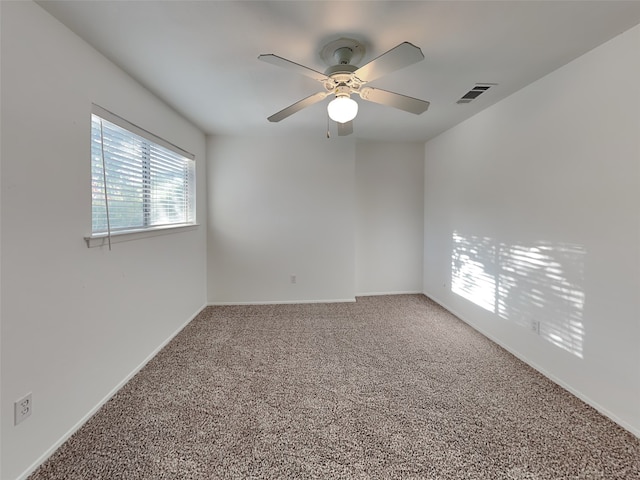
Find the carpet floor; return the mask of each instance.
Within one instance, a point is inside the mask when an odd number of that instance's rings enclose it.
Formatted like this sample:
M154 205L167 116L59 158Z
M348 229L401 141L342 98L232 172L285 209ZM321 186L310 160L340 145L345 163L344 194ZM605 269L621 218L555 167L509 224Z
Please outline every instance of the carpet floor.
M208 307L28 478L33 479L213 479L240 478L511 479L640 479L640 443L638 439L489 340L422 295L360 297L356 303L328 304Z

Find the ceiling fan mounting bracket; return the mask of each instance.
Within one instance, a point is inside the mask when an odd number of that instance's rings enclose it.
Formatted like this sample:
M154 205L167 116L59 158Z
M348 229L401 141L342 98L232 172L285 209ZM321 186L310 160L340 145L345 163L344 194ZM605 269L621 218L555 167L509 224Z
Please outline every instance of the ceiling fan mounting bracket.
M349 38L340 38L340 39L330 42L322 48L320 55L327 66L332 67L336 65L350 65L357 64L363 57L365 53L365 47L357 40Z

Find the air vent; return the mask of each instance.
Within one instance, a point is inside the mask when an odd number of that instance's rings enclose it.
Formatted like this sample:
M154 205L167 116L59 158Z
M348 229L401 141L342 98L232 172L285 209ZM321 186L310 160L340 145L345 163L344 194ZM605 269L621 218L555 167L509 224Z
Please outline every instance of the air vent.
M457 102L459 104L464 104L472 102L473 100L493 86L498 85L493 83L485 83L481 84L477 84L469 91L460 98Z

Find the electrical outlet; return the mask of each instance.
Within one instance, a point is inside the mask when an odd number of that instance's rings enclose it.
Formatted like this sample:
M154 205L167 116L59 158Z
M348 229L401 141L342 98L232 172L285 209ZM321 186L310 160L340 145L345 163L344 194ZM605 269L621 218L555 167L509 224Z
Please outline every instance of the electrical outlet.
M297 282L297 278L296 274L291 274L290 277L291 284L296 284Z
M531 330L535 333L539 335L540 333L540 323L538 320L532 319L531 322Z
M26 395L14 403L14 424L17 425L23 421L31 415L32 411L32 394L31 392Z

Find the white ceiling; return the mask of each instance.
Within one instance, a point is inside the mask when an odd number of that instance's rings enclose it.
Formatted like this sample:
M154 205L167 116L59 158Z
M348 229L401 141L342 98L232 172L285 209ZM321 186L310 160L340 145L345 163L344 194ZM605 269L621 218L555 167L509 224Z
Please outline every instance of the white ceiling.
M273 53L322 72L327 68L319 55L324 44L343 36L361 41L367 50L360 66L406 40L422 48L426 60L371 82L372 86L431 101L431 108L419 116L358 99L361 108L353 126L356 138L392 141L424 141L449 128L640 22L640 1L254 1L45 1L38 2L41 6L208 134L295 135L325 135L327 125L326 100L277 123L267 122L266 117L323 88L315 80L257 60L258 54ZM477 83L499 83L471 104L459 105L455 102Z

